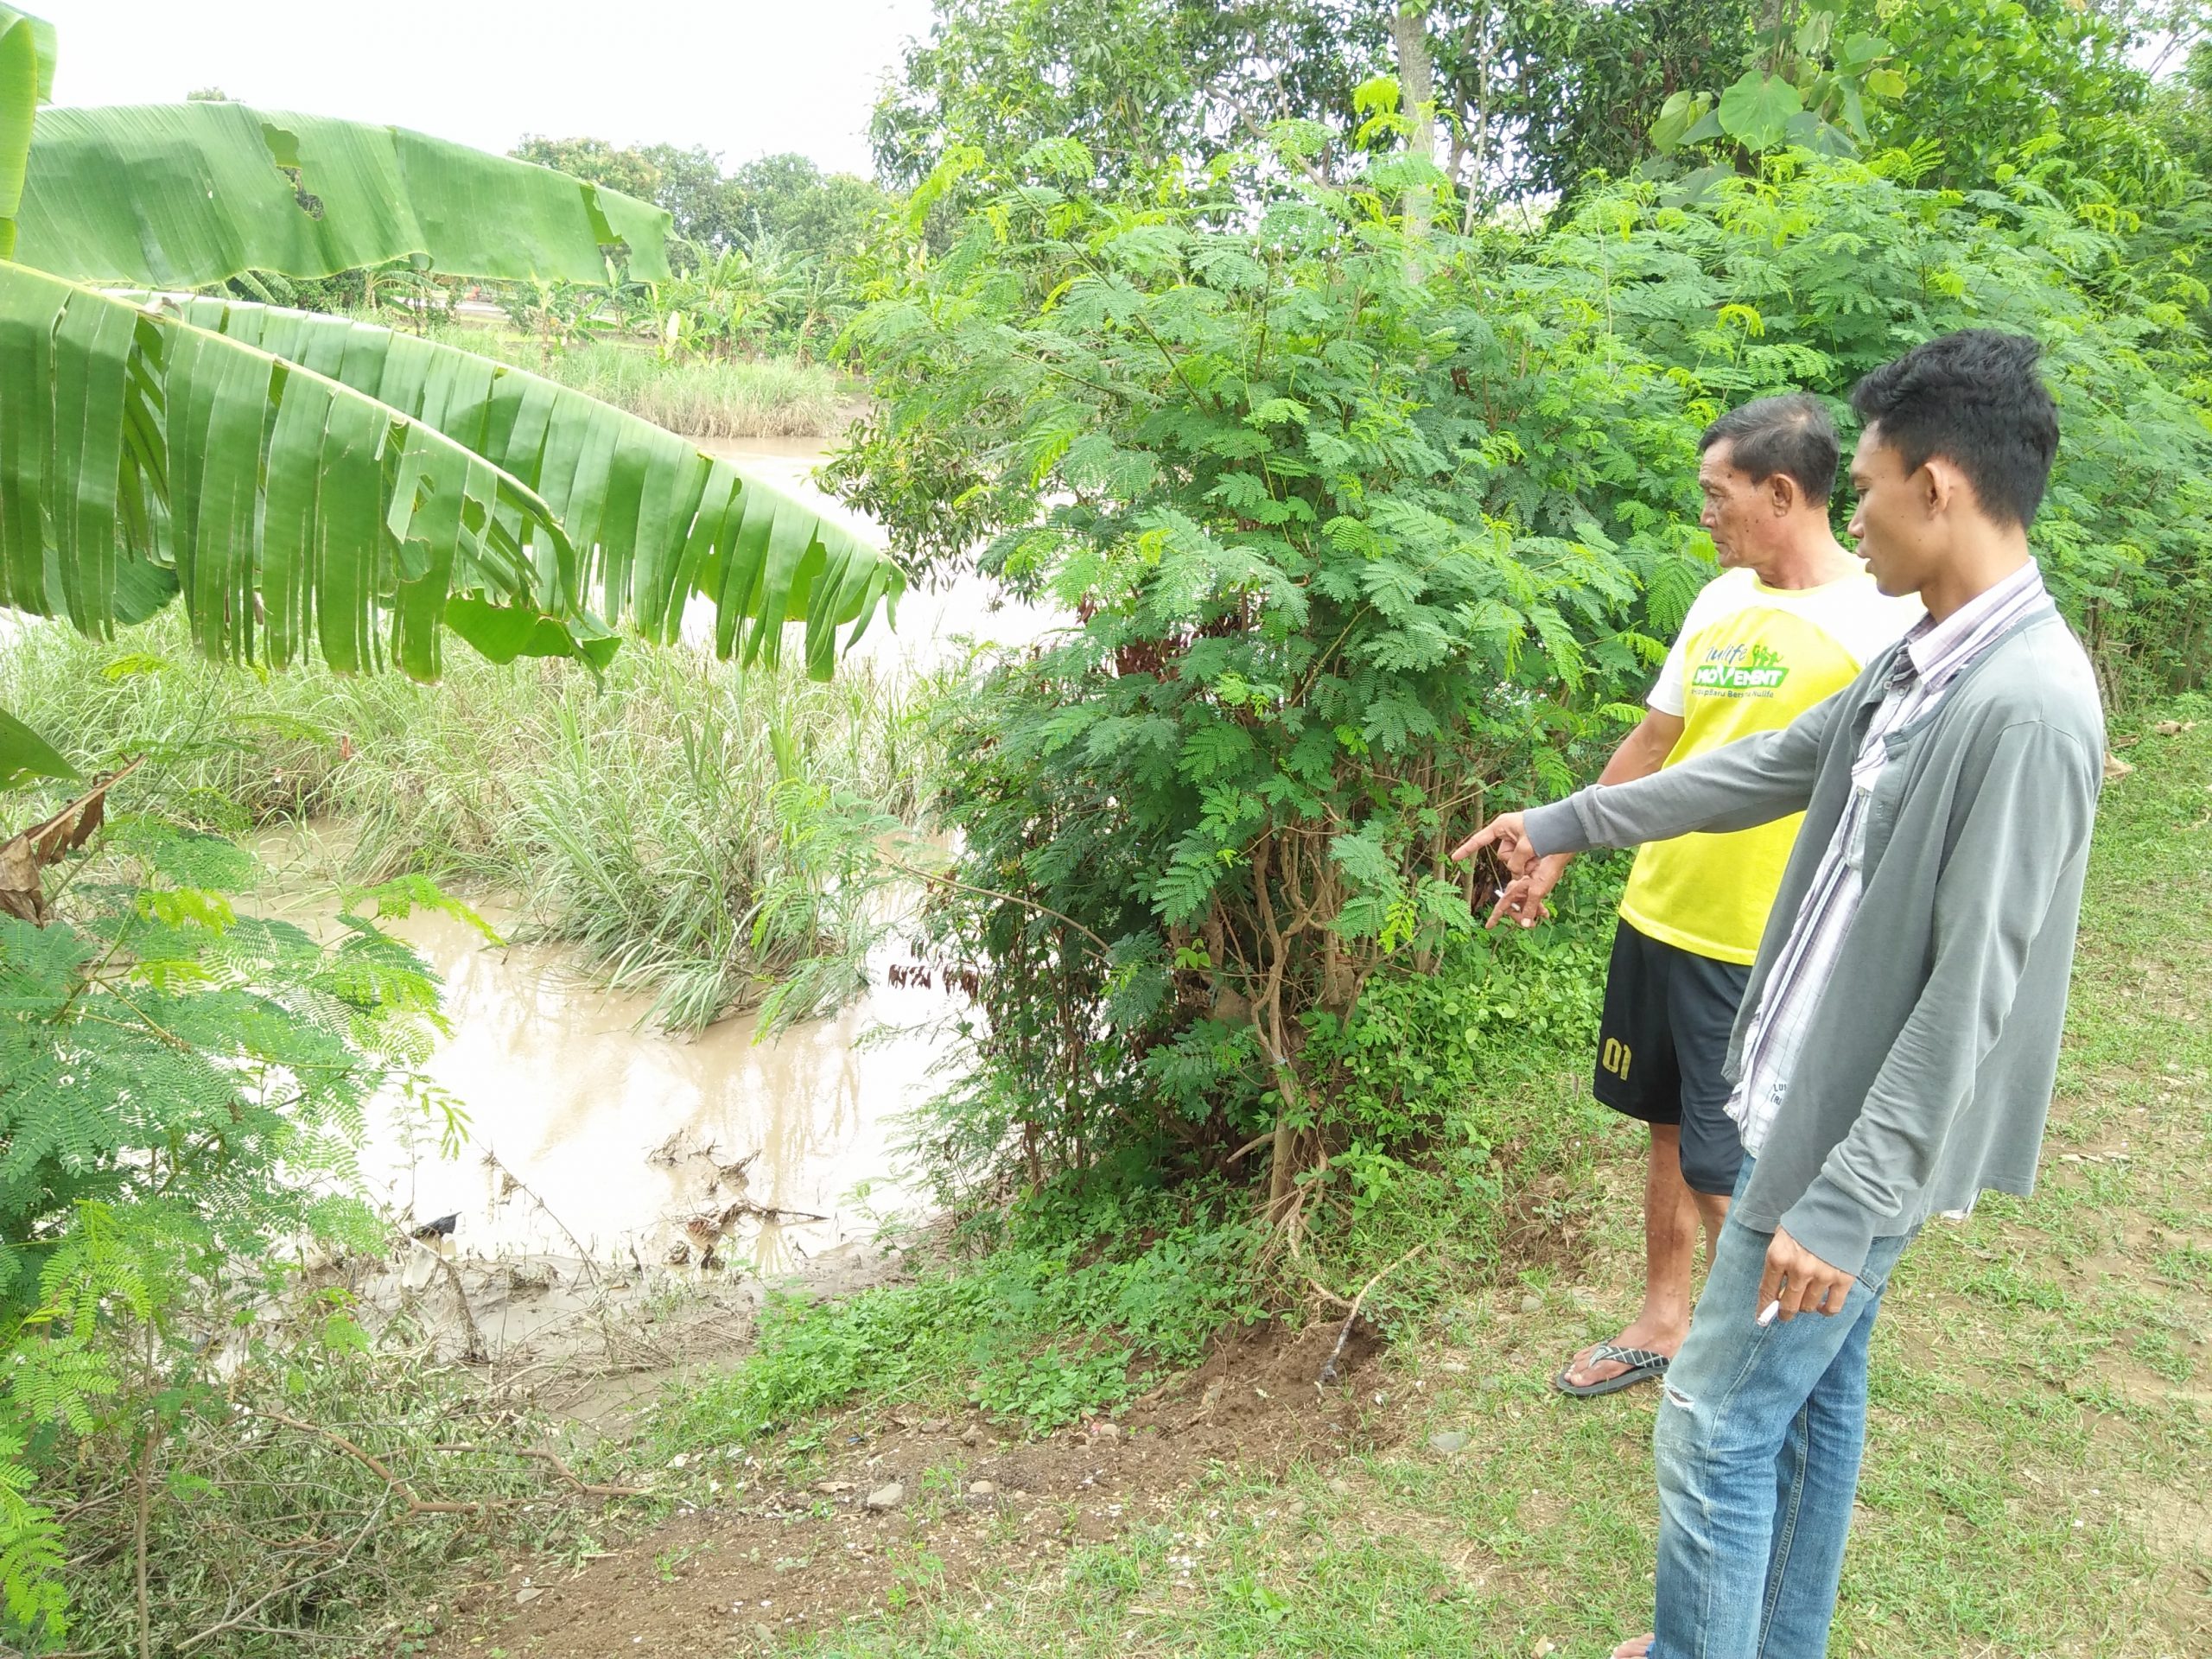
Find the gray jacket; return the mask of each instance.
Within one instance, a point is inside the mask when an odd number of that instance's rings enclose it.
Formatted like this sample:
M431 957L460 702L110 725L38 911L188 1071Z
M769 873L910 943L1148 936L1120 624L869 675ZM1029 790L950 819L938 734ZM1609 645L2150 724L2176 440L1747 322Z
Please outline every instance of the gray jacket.
M1828 1264L1857 1274L1873 1237L1909 1232L1932 1213L1969 1208L1982 1189L2031 1192L2054 1078L2105 744L2099 695L2087 657L2058 614L2046 607L2023 619L1964 669L1932 709L1895 732L1866 815L1863 897L1737 1213L1760 1232L1780 1227ZM1850 795L1852 766L1900 645L1872 660L1853 683L1780 730L1752 735L1631 783L1589 789L1525 815L1529 841L1541 853L1632 846L1688 832L1739 830L1802 810L1807 814L1769 918L1737 1021L1726 1071L1738 1078L1747 1026Z

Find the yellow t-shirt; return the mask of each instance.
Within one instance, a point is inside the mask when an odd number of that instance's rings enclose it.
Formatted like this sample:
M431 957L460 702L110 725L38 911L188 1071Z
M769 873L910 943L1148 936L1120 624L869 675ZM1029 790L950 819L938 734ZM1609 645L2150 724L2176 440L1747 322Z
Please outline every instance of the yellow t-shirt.
M1747 569L1726 570L1700 591L1647 701L1653 709L1683 718L1683 733L1663 764L1669 766L1758 731L1779 728L1851 681L1870 658L1902 634L1922 613L1918 600L1885 598L1864 570L1815 588L1783 589L1768 587ZM1621 917L1646 935L1700 956L1741 964L1751 963L1802 818L1796 815L1751 830L1727 834L1692 834L1644 846L1637 858L1620 906Z

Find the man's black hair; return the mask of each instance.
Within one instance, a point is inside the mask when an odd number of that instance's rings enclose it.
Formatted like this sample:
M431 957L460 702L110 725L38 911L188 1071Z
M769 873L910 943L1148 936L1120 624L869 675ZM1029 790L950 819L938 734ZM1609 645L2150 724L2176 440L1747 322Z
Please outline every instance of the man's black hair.
M1973 328L1936 337L1864 377L1851 393L1852 407L1871 425L1878 425L1878 441L1898 451L1908 472L1916 472L1932 456L1940 456L1961 468L1985 513L1994 521L2025 528L2031 524L2042 500L2060 435L2056 405L2036 369L2041 347L2031 337Z
M1833 493L1840 456L1839 437L1823 404L1808 393L1794 393L1761 397L1724 414L1704 430L1699 447L1701 454L1723 441L1731 443L1728 462L1758 484L1780 473L1794 480L1809 502L1826 502Z

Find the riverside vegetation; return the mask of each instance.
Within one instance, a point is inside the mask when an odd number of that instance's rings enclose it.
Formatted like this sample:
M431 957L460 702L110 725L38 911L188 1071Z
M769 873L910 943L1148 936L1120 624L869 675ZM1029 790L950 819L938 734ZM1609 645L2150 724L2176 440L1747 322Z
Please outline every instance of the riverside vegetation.
M533 340L498 334L464 334L457 332L446 337L474 351L544 373L563 384L673 431L708 439L833 437L860 391L849 379L825 365L772 357L756 360L700 359L666 360L648 346L601 341L572 345L548 353Z
M879 1599L823 1604L840 1651L1527 1651L1633 1629L1649 1537L1640 1444L1646 1402L1562 1414L1541 1395L1542 1357L1625 1279L1626 1161L1580 1098L1618 861L1583 860L1532 937L1479 931L1482 874L1442 850L1491 805L1553 793L1594 770L1709 571L1695 531L1694 435L1720 408L1764 391L1837 396L1872 364L1939 330L1987 323L2035 333L2068 434L2036 544L2137 765L2113 787L2056 1126L2052 1192L1993 1204L1901 1276L1876 1402L1890 1439L1865 1496L1885 1547L1858 1552L1840 1628L1867 1652L2166 1654L2202 1647L2208 293L2200 273L2212 59L2189 5L2154 13L1962 1L1908 21L1865 4L1386 10L1294 3L1248 16L1131 1L963 0L939 10L878 113L879 161L898 194L840 270L835 356L867 375L873 404L829 474L883 526L902 574L733 476L747 505L690 535L700 466L597 404L560 467L514 438L524 382L467 361L421 302L400 372L323 389L314 322L205 305L142 313L53 250L159 250L124 180L57 193L99 112L50 111L0 131L24 176L22 256L0 270L30 321L0 340L66 415L93 371L168 391L163 422L134 426L118 557L77 517L16 510L103 501L67 446L12 446L0 597L73 623L17 632L0 660L4 768L22 822L56 811L1 924L10 1353L0 1388L0 1585L21 1645L99 1651L285 1652L303 1639L397 1648L432 1637L426 1614L489 1548L521 1548L588 1580L671 1505L811 1479L874 1412L915 1406L1041 1437L1173 1399L1179 1375L1241 1332L1314 1327L1394 1341L1336 1403L1367 1419L1339 1469L1222 1471L1120 1534L1030 1570L1001 1552L962 1588L916 1552ZM435 988L378 922L406 907L498 890L677 1028L772 998L779 1019L830 1006L858 985L893 836L945 838L916 925L938 969L971 986L959 1069L909 1148L946 1221L916 1240L910 1280L832 1304L772 1303L745 1360L702 1376L585 1455L523 1399L425 1363L404 1322L373 1341L341 1300L311 1292L295 1248L376 1249L388 1229L342 1199L363 1103L380 1090L439 1105L415 1077ZM773 245L665 194L685 178L588 145L588 197L538 174L507 245L531 251L386 245L334 196L324 228L353 266L440 305L478 278L528 284L526 341L493 345L555 379L693 422L685 375L736 403L772 277L785 328L810 353L828 311ZM786 620L826 673L832 634L912 574L1056 603L1068 620L1036 644L894 690L851 671L826 687L756 659ZM340 826L357 888L332 944L257 919L237 842L259 828L321 816ZM333 274L269 270L298 209L250 111L163 118L170 147L234 166L251 270L120 273L143 288ZM331 556L253 557L162 458L227 456L240 523L321 514ZM296 485L322 454L276 407L286 386L385 435L406 467L344 467L309 501ZM0 7L0 50L22 90L50 68L50 35ZM652 284L655 345L593 344L590 319ZM670 644L694 590L720 605L734 665ZM422 190L497 160L436 151ZM82 779L144 754L91 813Z
M772 1015L795 1020L832 1008L853 994L868 947L883 930L869 841L912 818L931 741L916 709L927 688L893 686L856 667L833 683L716 663L690 651L625 650L601 676L561 661L502 667L464 658L435 689L393 677L343 677L312 664L277 677L239 672L196 658L181 627L165 619L136 632L125 649L45 627L26 634L0 660L0 700L45 712L81 771L92 775L145 755L132 807L200 834L235 838L326 819L336 833L338 878L360 885L423 877L512 906L518 938L566 944L612 987L651 994L656 1022L682 1031L774 999Z
M656 1479L711 1508L622 1540L605 1560L572 1567L556 1552L526 1560L559 1596L524 1610L499 1599L434 1650L576 1658L633 1636L671 1652L761 1617L798 1652L998 1659L1034 1653L1407 1656L1451 1651L1497 1659L1604 1654L1648 1611L1656 1510L1649 1451L1654 1390L1594 1411L1548 1389L1561 1351L1607 1334L1640 1281L1642 1147L1587 1097L1587 1026L1539 993L1480 1036L1421 1046L1417 1065L1448 1057L1442 1143L1460 1127L1510 1147L1495 1196L1434 1187L1376 1224L1383 1259L1443 1234L1371 1299L1389 1345L1326 1401L1313 1387L1343 1310L1324 1304L1295 1364L1241 1379L1283 1397L1245 1410L1345 1422L1341 1440L1316 1432L1283 1457L1257 1415L1224 1444L1192 1431L1230 1370L1157 1407L1114 1370L1091 1403L1132 1426L1122 1438L1033 1431L1065 1414L1032 1381L1040 1345L1149 1339L1154 1357L1188 1351L1189 1329L1157 1311L1179 1302L1197 1319L1247 1314L1183 1280L1204 1236L1160 1201L1088 1217L1154 1240L1148 1273L1078 1254L1038 1293L1038 1273L1083 1226L1064 1194L1032 1206L969 1283L942 1273L842 1303L790 1306L741 1365L669 1399L634 1451ZM1898 1274L1873 1357L1869 1454L1837 1627L1838 1651L1855 1656L2093 1655L2103 1659L2177 1659L2212 1642L2207 1513L2208 1236L2212 1205L2212 1027L2199 993L2212 951L2212 702L2196 696L2113 726L2133 771L2111 783L2102 806L2046 1173L2033 1200L1987 1198L1967 1223L1932 1228ZM908 1514L831 1528L823 1476L878 1482L894 1468L909 1487ZM852 1546L882 1558L873 1579L816 1589L798 1568ZM1567 925L1597 938L1606 914L1600 891L1576 896ZM1522 1227L1460 1246L1456 1228L1495 1229L1502 1196ZM951 1427L916 1445L899 1426L935 1415ZM728 1587L774 1607L732 1618ZM1069 1477L1045 1486L1047 1448L1060 1448ZM1007 1496L1007 1471L1028 1467L1031 1496ZM742 1478L744 1491L707 1491L709 1471ZM1176 1444L1196 1438L1206 1450L1177 1465Z

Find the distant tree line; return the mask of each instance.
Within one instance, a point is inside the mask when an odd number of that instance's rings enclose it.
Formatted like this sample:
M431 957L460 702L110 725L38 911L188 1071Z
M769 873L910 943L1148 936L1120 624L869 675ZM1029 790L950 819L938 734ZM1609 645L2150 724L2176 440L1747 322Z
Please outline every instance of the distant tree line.
M761 156L725 173L719 156L701 146L683 149L665 143L620 148L600 137L525 137L510 154L660 204L674 216L676 235L698 254L727 252L773 242L802 255L849 260L860 256L890 199L874 182L849 174L826 173L805 156L790 152Z

